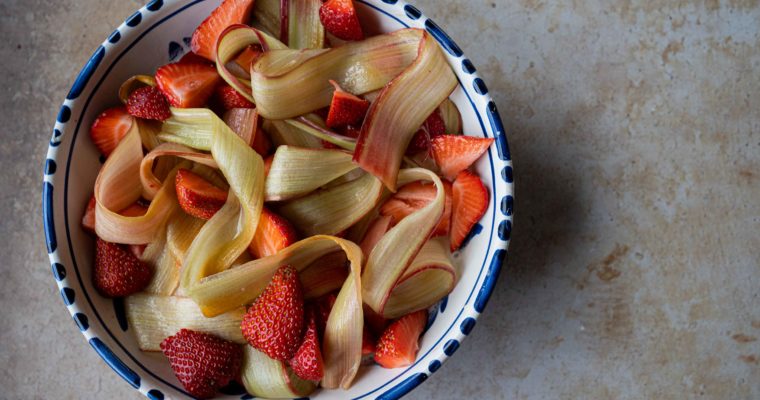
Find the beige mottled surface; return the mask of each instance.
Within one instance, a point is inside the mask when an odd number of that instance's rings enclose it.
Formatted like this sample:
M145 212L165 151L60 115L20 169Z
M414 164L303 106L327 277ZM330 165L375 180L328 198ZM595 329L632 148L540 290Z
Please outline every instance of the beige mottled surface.
M408 398L623 399L655 398L759 399L760 395L760 8L757 0L659 1L423 1L415 3L451 33L480 70L505 118L514 159L517 188L516 222L509 262L487 310L454 358ZM40 180L45 149L56 111L81 65L112 28L142 4L138 1L0 0L0 111L2 170L0 253L3 259L0 299L0 398L138 398L136 392L107 368L81 337L61 303L46 262L40 212Z

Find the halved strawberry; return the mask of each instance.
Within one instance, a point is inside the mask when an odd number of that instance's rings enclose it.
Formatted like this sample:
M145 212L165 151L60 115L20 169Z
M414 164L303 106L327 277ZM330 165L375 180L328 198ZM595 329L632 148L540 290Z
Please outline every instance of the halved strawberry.
M433 184L416 181L403 186L390 198L384 203L380 210L381 215L390 216L392 217L394 225L407 216L425 206L436 197L436 188ZM443 180L445 195L444 211L440 221L432 236L447 235L449 231L452 205L452 191L451 184Z
M450 241L450 247L452 251L458 249L472 228L481 218L485 214L489 201L489 194L479 177L471 172L464 170L458 174L453 185L453 205Z
M227 199L227 192L215 186L203 178L192 172L186 169L179 169L176 175L175 185L178 201L181 208L188 214L197 218L208 220L224 205Z
M321 21L326 31L338 38L344 40L361 40L365 38L354 6L353 0L329 0L321 6L319 13Z
M129 96L126 107L129 114L135 117L154 120L163 121L171 117L171 113L168 102L160 90L151 86L145 86L134 90Z
M334 293L330 293L313 301L312 305L315 312L318 332L320 337L323 337L324 332L327 322L330 313L338 296Z
M210 64L210 61L205 58L198 55L191 51L182 56L182 58L176 63L183 64L194 64L201 63Z
M335 88L328 115L326 121L327 128L333 128L344 127L348 125L360 125L365 116L370 104L370 102L343 90L336 82L331 80L330 82Z
M369 356L373 356L376 350L375 340L374 336L366 324L365 324L363 328L362 345L362 356L364 357Z
M426 120L412 139L406 153L408 155L413 155L424 151L428 151L430 147L430 143L432 139L438 136L446 134L446 126L441 114L440 109L436 108Z
M121 106L108 109L98 116L91 127L90 136L93 142L100 152L107 157L118 145L121 140L127 134L131 127L134 119L128 112L125 106Z
M96 201L94 193L89 200L82 218L82 222L81 223L83 228L90 233L95 234L95 213Z
M257 258L262 258L272 255L296 242L297 238L296 231L290 222L286 219L265 208L262 211L258 225L252 241L249 246L249 251L251 255Z
M290 365L294 373L301 379L315 381L320 381L324 374L324 364L321 352L321 345L317 334L316 317L313 311L307 311L307 324L303 339L299 347L294 356L290 361Z
M121 245L104 241L98 237L96 244L96 251L95 266L93 274L93 282L95 287L103 297L121 297L130 295L141 291L150 283L153 273L149 266L140 260L131 252Z
M253 108L256 106L249 101L235 89L231 85L225 84L217 87L214 94L216 99L222 106L225 110L230 110L234 108Z
M211 61L215 61L217 40L222 32L231 25L247 23L250 16L253 0L224 0L220 6L213 10L211 14L203 21L193 33L191 41L191 47L193 52Z
M252 64L257 60L259 56L263 54L263 50L261 46L257 44L253 45L249 45L236 57L234 61L242 70L250 73L250 69Z
M148 211L148 207L144 205L139 202L136 202L124 209L119 212L120 215L131 217L136 217L145 215Z
M183 108L192 108L204 106L213 93L216 86L221 79L213 65L202 63L175 63L162 66L156 72L155 78L159 89L167 98L172 106Z
M408 366L414 363L419 346L418 339L423 330L427 320L427 310L422 310L404 316L391 324L383 333L377 343L375 355L375 361L384 368L396 368Z
M175 374L184 387L194 398L210 398L214 396L217 390L227 385L238 377L243 358L242 348L237 344L225 340L213 335L186 329L181 329L178 333L163 340L160 345L161 350L168 359Z
M300 345L304 326L304 304L302 288L295 268L287 265L279 268L268 285L251 306L243 318L241 325L242 334L251 346L263 352L273 359L283 361L289 360L294 356Z
M494 141L494 138L478 138L470 136L458 135L442 135L432 139L432 154L444 177L452 181L459 172L465 170L483 155L483 154Z

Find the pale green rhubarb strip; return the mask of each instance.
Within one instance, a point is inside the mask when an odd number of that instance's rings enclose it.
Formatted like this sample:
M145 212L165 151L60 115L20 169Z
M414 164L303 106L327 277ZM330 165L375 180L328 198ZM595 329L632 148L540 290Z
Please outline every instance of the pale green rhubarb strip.
M364 121L354 154L354 160L365 170L379 178L391 191L395 191L398 173L405 152L412 138L424 121L451 93L457 85L456 78L440 48L428 34L423 31L419 43L418 53L414 61L388 84L372 104Z
M191 299L172 296L164 296L140 293L127 297L125 301L127 318L130 326L134 332L140 349L146 351L160 351L160 343L166 338L175 334L183 328L213 334L227 340L242 344L246 342L242 335L240 325L246 308L241 307L212 318L208 318L201 313L198 307Z
M319 10L322 4L322 0L294 0L289 2L288 21L289 34L288 32L288 47L295 49L319 49L324 47L325 31L320 19Z
M291 199L305 195L343 175L357 168L351 159L351 154L338 150L301 148L292 146L279 146L275 154L267 178L265 187L266 195L266 201L278 201Z
M241 374L243 385L249 393L257 397L273 399L287 399L305 397L314 391L317 387L316 383L299 378L285 362L275 360L251 346L245 346Z

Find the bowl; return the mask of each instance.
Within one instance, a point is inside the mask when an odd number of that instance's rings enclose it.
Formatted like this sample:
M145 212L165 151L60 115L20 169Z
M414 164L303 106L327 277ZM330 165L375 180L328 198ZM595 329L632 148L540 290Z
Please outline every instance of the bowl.
M156 67L179 59L189 48L190 37L195 27L219 4L221 0L153 0L125 20L97 49L76 78L57 116L45 163L42 195L44 226L47 248L54 278L67 309L84 337L110 368L141 393L153 399L189 397L175 377L168 363L160 353L144 353L138 349L125 316L123 301L101 298L94 289L91 282L94 253L93 239L80 227L80 220L102 162L97 151L90 141L88 131L94 119L104 109L118 104L117 93L120 84L131 75L152 72ZM484 82L456 43L436 24L410 3L392 0L356 0L357 9L367 32L385 32L407 27L424 28L441 46L460 83L451 97L461 110L465 134L496 139L495 143L474 166L490 193L490 203L487 212L472 232L468 244L453 256L464 272L454 291L431 309L428 329L422 338L416 363L406 368L386 369L378 367L362 368L350 390L319 390L310 397L317 399L396 399L411 391L441 367L442 363L456 352L461 342L472 330L480 313L484 311L506 256L511 234L513 213L513 180L511 156L500 116ZM226 388L219 394L221 398L250 398L241 387L234 385Z

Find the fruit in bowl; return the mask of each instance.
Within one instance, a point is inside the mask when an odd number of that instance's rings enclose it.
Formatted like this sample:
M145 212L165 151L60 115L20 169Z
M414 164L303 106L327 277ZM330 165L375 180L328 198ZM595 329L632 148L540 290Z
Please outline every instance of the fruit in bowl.
M47 163L67 162L63 177L47 167L43 199L50 256L67 305L91 344L115 370L146 395L206 397L249 394L260 397L402 396L434 372L468 334L487 301L504 257L511 230L511 161L498 114L475 70L441 29L412 6L393 2L314 1L290 2L227 0L214 4L153 1L131 18L100 48L75 83L59 116ZM58 247L55 207L62 207L68 249ZM168 42L168 58L137 59ZM58 204L51 188L63 181L63 201ZM370 15L385 17L377 26L364 26ZM76 283L64 273L68 264L76 273ZM76 291L85 292L86 303L74 301ZM409 19L404 21L390 11L401 9ZM93 169L96 150L104 165ZM90 131L77 141L78 130Z

